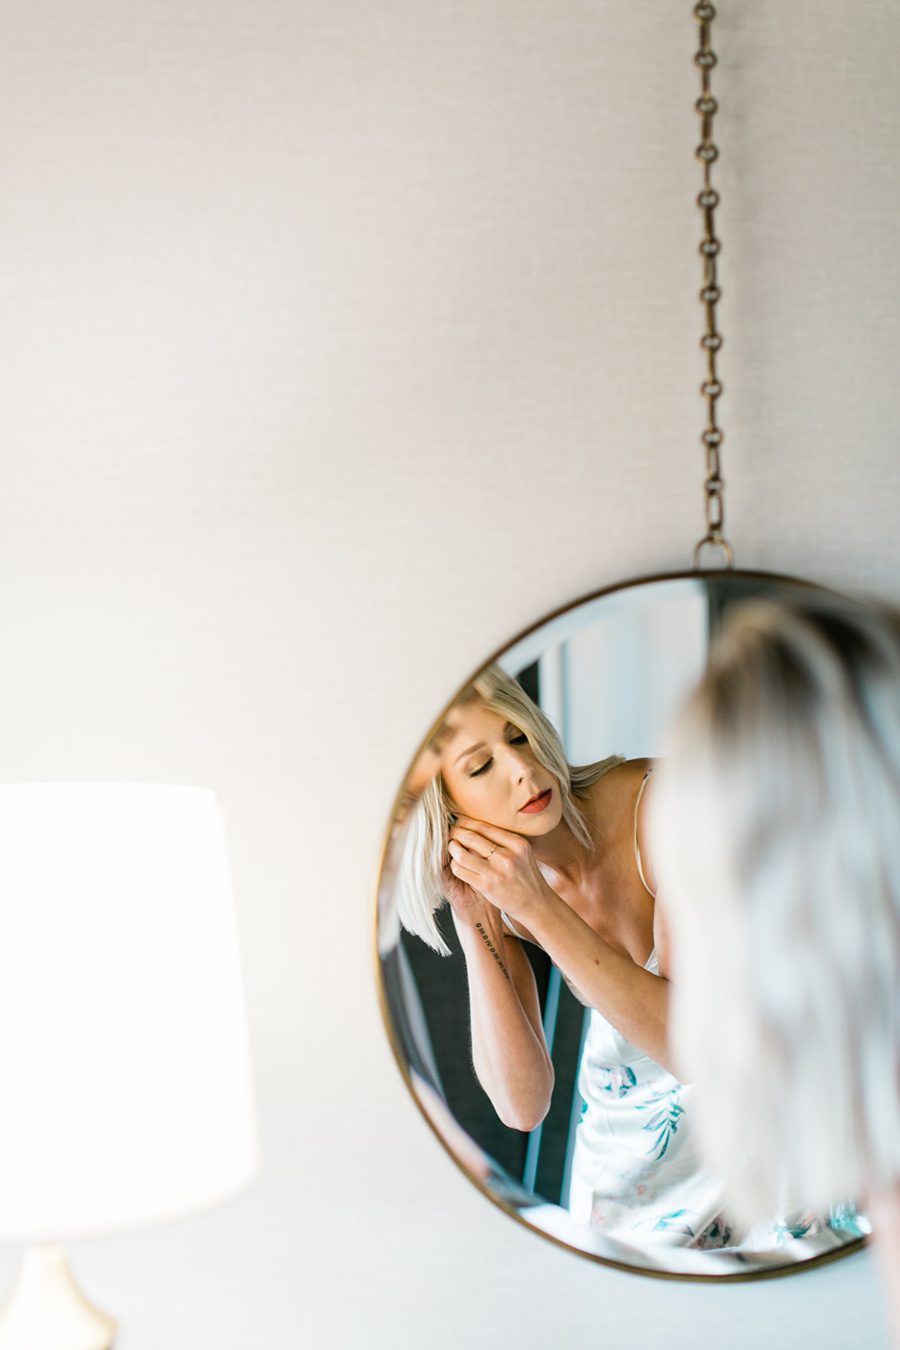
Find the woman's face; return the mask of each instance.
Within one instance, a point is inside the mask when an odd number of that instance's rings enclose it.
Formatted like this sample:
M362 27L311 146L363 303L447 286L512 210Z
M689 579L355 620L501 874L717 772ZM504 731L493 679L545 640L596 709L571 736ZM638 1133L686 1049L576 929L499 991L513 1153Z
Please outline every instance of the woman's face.
M491 711L477 698L459 710L453 736L445 746L441 758L441 771L446 788L460 814L524 835L535 837L546 834L561 822L562 804L558 781L538 761L525 734L501 714Z

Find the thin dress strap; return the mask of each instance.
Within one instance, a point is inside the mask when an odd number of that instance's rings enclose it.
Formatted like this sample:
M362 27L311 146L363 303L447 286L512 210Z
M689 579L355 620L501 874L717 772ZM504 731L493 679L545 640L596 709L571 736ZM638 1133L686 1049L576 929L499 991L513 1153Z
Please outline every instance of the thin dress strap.
M507 925L513 935L522 941L531 941L532 945L536 945L532 939L528 939L516 926L510 917L505 911L501 910L500 913L502 922Z
M637 793L634 811L634 852L637 871L641 882L648 894L655 900L656 894L649 886L645 876L639 842L638 827L639 810L646 785L653 768L646 770Z

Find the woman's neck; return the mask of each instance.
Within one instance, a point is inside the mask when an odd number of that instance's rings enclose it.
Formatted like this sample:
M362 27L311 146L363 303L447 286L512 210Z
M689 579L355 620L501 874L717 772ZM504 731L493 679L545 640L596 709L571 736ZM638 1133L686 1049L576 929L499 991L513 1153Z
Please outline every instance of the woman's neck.
M578 887L595 862L595 851L593 845L587 845L578 839L564 818L552 831L531 841L534 855L538 863L550 868L562 876L574 886Z

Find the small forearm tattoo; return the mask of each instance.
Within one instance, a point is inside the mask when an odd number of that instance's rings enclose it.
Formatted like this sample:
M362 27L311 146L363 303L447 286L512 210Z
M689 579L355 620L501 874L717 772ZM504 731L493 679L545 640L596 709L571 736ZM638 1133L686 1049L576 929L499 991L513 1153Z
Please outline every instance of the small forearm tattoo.
M499 953L488 934L480 922L476 922L476 928L485 944L499 966L506 980L510 983L510 978L503 961Z

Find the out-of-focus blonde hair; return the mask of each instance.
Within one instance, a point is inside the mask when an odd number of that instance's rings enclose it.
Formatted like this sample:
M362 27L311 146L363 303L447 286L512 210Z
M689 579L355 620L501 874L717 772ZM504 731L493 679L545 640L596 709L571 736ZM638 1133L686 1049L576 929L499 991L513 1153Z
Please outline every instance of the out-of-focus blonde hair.
M673 987L671 1036L681 1077L695 1082L697 1122L707 1161L723 1178L734 1214L744 1220L864 1196L900 1176L900 615L819 592L785 605L758 601L742 608L713 647L707 673L677 722L667 759L657 773L650 808L650 838L661 898L672 930Z
M450 827L455 808L439 773L422 792L409 821L397 883L398 912L402 926L444 956L451 953L439 930L435 914L447 902L443 889L443 866L446 859ZM576 798L622 757L613 756L588 766L569 766L559 736L549 719L517 683L496 664L482 670L459 702L466 703L476 696L489 710L500 714L526 735L536 758L559 784L564 820L580 842L590 846L590 837Z

